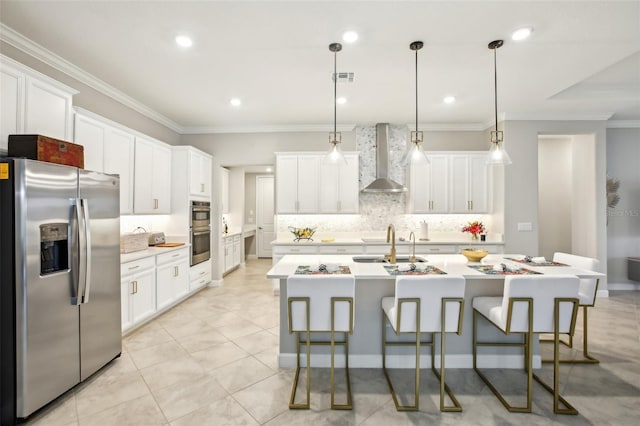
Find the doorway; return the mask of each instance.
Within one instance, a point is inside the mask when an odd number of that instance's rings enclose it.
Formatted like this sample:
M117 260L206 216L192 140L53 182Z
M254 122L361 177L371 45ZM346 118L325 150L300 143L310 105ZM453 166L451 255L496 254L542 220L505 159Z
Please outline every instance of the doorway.
M274 179L274 175L258 175L256 178L256 198L257 254L258 258L267 258L272 257L272 250L271 243L275 238Z
M551 260L555 251L590 256L596 255L596 198L597 194L596 183L595 135L540 135L538 139L538 195L539 255Z

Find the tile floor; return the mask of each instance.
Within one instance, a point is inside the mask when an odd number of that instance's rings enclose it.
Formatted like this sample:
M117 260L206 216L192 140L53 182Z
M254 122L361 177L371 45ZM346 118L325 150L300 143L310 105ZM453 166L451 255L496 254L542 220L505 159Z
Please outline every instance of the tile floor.
M265 275L271 260L249 260L245 267L225 277L223 287L206 289L124 338L122 356L86 382L67 393L32 418L29 425L216 425L353 425L374 426L436 424L502 425L511 424L544 425L548 424L637 425L640 418L640 292L617 293L606 299L600 299L590 313L590 341L592 354L602 360L599 365L565 365L561 370L562 393L581 413L577 416L553 415L551 395L535 383L533 414L514 414L507 412L471 369L450 370L447 380L465 409L462 413L441 413L438 409L438 384L429 370L422 374L421 411L416 413L396 413L382 371L373 369L351 369L354 411L332 411L330 407L327 370L312 370L312 410L288 410L288 399L294 370L277 367L278 323L278 302ZM521 377L515 372L499 375L502 387L519 386ZM409 381L410 371L395 371L399 382L403 374ZM580 346L582 332L578 330L575 341ZM514 398L522 400L522 392L513 391ZM550 377L549 367L545 367L542 376Z

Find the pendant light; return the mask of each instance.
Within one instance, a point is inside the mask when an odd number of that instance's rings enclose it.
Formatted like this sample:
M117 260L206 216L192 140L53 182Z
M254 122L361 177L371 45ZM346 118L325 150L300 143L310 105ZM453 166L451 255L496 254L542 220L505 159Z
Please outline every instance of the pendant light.
M328 163L332 163L336 164L341 162L346 164L346 160L340 149L341 137L341 133L337 131L337 52L342 51L342 45L339 43L333 43L329 45L329 50L334 53L334 71L332 76L334 84L334 99L333 103L334 111L334 122L333 131L329 135L330 147L328 153L324 156L324 161Z
M423 162L430 163L428 158L422 146L423 138L423 132L418 130L418 51L423 47L424 43L421 41L415 41L410 44L410 50L415 51L415 116L416 120L415 131L410 131L410 142L411 142L402 162L406 165L412 163Z
M497 164L508 165L512 163L510 157L504 148L503 143L503 131L498 131L497 94L497 49L503 45L503 40L496 40L488 43L488 48L493 50L494 54L494 100L495 122L495 131L491 131L490 135L491 146L487 158L487 164Z

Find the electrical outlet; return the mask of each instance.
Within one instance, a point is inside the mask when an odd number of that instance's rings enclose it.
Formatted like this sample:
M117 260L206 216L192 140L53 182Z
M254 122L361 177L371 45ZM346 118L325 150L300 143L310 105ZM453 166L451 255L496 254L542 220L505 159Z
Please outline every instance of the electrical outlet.
M518 223L517 226L517 230L520 232L527 232L532 231L532 223L528 222L524 222L522 223Z

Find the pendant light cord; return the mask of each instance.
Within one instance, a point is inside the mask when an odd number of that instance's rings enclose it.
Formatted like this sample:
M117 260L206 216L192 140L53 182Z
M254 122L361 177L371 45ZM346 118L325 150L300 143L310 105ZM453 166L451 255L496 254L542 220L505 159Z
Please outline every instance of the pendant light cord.
M497 110L498 112L497 105L497 52L497 48L493 48L494 54L494 97L495 119L495 127L496 133L498 130L498 115Z
M336 138L337 128L337 51L334 51L334 73L333 77L334 81L334 133L333 137L334 141L333 141L335 144L337 137Z
M417 134L418 130L418 49L416 49L415 52L415 84L416 90L415 94L416 116L416 128L415 130Z

